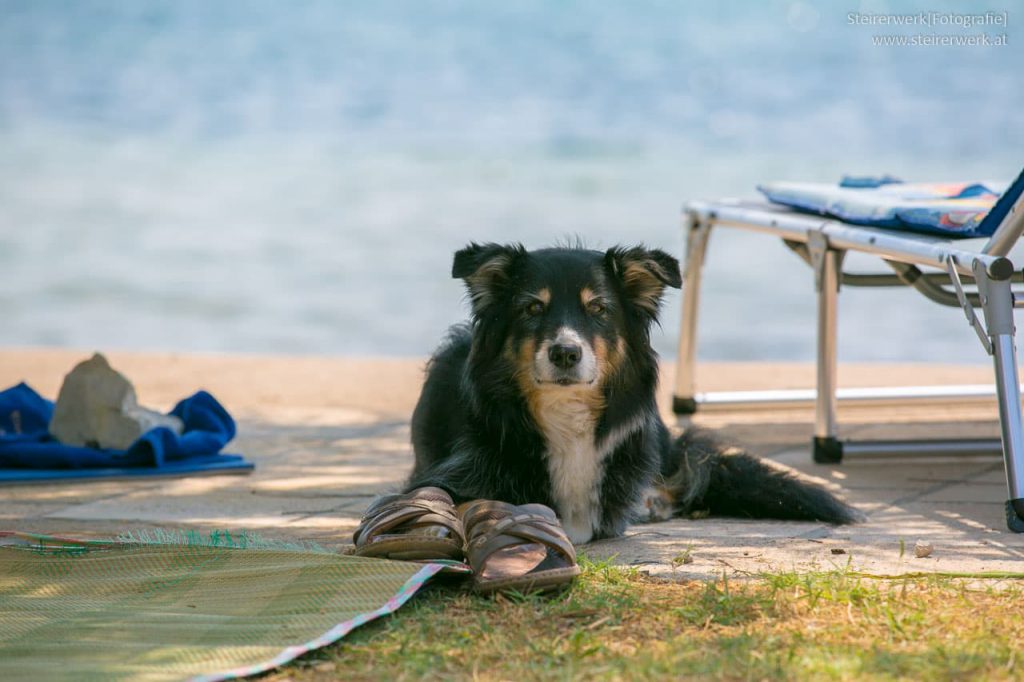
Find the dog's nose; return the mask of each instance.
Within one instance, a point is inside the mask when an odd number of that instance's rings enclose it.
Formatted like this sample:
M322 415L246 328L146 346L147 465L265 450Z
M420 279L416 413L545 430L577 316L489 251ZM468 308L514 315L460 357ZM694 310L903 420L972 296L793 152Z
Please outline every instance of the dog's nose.
M573 344L553 344L549 349L549 358L552 363L558 367L564 369L568 369L578 364L582 356L582 349L579 345Z

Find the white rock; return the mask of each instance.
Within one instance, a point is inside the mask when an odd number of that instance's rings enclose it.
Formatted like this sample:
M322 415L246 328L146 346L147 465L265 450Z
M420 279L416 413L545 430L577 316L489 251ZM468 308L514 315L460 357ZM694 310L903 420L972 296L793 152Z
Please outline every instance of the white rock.
M125 449L143 434L153 428L164 425L180 435L185 427L180 419L138 406L135 389L127 379L111 367L103 355L96 353L92 358L77 364L65 378L59 393L49 431L59 442L67 445L119 449Z
M931 543L920 540L916 540L914 550L916 558L924 558L930 556L933 551L933 546Z

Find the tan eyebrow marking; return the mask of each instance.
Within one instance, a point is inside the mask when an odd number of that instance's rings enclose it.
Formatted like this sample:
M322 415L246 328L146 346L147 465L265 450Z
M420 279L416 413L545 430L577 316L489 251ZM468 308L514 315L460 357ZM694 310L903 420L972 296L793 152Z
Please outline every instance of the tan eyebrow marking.
M551 294L550 289L546 288L542 288L537 292L536 297L540 300L546 305L549 305L551 300Z
M599 296L588 287L583 287L580 292L580 298L583 305L586 306L593 300Z

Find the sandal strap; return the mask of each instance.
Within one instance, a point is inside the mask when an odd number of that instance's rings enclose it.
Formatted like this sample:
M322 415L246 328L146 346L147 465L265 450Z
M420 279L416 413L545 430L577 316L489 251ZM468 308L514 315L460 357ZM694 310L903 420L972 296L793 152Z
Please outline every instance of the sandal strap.
M441 525L453 531L457 531L458 519L454 514L441 507L425 504L415 501L410 501L380 510L371 518L367 519L366 525L362 527L363 531L362 536L368 540L402 526L409 528L430 525Z
M378 536L402 526L406 529L417 528L433 525L441 526L447 529L458 543L464 543L464 533L461 521L452 502L423 494L419 489L411 493L391 498L383 498L369 507L353 536L353 543L357 545L371 542Z
M537 509L541 505L529 505L526 509L502 503L474 505L465 511L463 521L469 540L467 547L467 556L474 569L481 567L491 555L505 548L525 544L541 544L556 551L572 564L576 562L575 550L553 512L547 508ZM503 513L508 515L495 517Z

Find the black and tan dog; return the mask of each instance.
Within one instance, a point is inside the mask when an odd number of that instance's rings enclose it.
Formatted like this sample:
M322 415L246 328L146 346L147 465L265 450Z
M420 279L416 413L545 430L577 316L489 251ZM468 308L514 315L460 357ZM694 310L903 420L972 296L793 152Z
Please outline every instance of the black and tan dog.
M604 253L575 247L526 251L521 245L473 244L455 254L452 275L465 281L472 304L472 323L454 327L432 359L412 424L415 466L406 490L429 486L443 488L458 502L482 498L519 504L542 503L554 509L574 544L621 534L629 522L655 520L699 510L724 515L848 523L859 519L859 513L822 488L752 456L722 449L706 434L692 431L673 440L654 403L659 367L649 339L665 287L681 287L678 261L659 249L615 247Z

